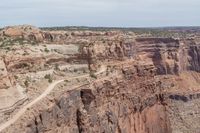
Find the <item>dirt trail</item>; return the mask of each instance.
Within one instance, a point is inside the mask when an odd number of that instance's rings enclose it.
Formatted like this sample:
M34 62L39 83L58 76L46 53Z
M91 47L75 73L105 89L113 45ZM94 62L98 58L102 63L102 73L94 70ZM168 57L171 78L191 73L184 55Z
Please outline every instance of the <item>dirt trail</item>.
M10 119L4 123L0 125L0 132L6 128L8 127L15 122L25 113L27 109L31 107L42 99L46 97L54 88L56 85L64 81L65 80L70 80L78 78L88 77L89 75L90 74L87 74L83 75L70 78L62 79L63 80L58 80L49 85L45 91L38 97L26 105L22 108ZM104 66L102 66L99 71L95 73L97 75L105 71L106 71L106 67Z

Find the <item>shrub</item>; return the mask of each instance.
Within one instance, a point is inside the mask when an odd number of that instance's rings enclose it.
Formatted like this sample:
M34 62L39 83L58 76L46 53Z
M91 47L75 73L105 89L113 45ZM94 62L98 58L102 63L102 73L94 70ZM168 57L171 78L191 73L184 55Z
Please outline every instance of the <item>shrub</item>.
M50 74L46 74L44 77L45 79L49 79L51 77Z
M70 81L68 80L64 80L65 83L66 81L66 83Z
M43 50L48 53L50 51L46 48Z
M55 64L55 70L60 70L59 67L59 65L57 64Z
M29 83L27 79L24 83L24 84L27 88L29 85Z
M87 70L85 69L83 69L83 73L87 73Z
M90 74L91 77L97 79L97 77L93 71L91 71Z
M51 78L47 81L50 83L52 83L53 80Z
M77 70L75 67L74 72L78 72L78 68Z
M52 83L53 79L52 81L52 78L50 74L46 74L44 77L44 78L49 80L47 81L50 83Z
M18 76L16 75L13 77L16 79L18 79Z

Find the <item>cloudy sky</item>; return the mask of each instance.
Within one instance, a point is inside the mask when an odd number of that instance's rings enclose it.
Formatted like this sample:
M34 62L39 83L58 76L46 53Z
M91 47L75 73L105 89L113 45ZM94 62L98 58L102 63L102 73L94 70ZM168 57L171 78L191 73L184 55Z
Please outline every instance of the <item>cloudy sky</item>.
M172 26L200 26L200 0L0 0L0 27L10 25L29 24L37 26L95 26L118 27L149 27Z

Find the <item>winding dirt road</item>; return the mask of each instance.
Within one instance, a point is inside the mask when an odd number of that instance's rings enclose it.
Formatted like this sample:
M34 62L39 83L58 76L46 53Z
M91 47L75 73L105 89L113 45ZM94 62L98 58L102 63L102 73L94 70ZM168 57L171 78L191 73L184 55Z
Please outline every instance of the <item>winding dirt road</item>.
M49 85L47 89L38 97L34 100L22 108L10 119L6 122L1 125L0 126L0 132L12 124L24 114L26 110L32 106L43 98L47 96L57 84L63 81L64 80L58 80L60 81L56 81Z
M70 78L62 79L63 80L58 80L49 85L45 91L38 97L26 105L22 108L10 119L4 123L0 125L0 132L4 130L4 129L8 127L12 124L16 122L26 111L27 109L31 107L42 99L46 97L54 88L56 85L64 81L65 80L70 80L78 78L89 77L89 74L85 74L85 75L78 76ZM99 71L95 73L97 75L105 71L106 71L106 67L104 66L103 65Z

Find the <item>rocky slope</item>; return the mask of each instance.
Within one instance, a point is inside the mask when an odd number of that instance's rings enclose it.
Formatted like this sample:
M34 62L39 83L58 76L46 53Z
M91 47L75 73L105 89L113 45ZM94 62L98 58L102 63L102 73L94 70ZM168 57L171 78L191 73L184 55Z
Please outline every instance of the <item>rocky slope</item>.
M99 132L110 133L196 133L200 131L200 127L198 124L200 120L199 108L200 64L200 55L199 50L200 42L199 37L178 39L180 38L141 37L134 34L134 32L110 31L43 31L31 26L20 26L18 27L8 27L1 31L1 58L2 81L0 88L5 93L0 95L0 98L6 95L13 96L10 92L14 90L18 92L14 95L28 97L28 103L43 93L46 87L54 81L67 77L84 75L84 73L90 76L59 84L49 95L29 108L15 123L6 128L2 132L14 133L16 132L35 133L76 133L80 132L89 133ZM18 107L18 105L12 107L17 111L11 111L8 108L6 112L10 117L6 118L1 122L3 123L12 118L25 104ZM17 84L27 89L22 93L15 87ZM19 99L9 101L14 104L21 100ZM1 108L5 109L2 101ZM45 78L52 82L48 83ZM99 71L103 72L96 74ZM4 86L11 86L6 88Z

